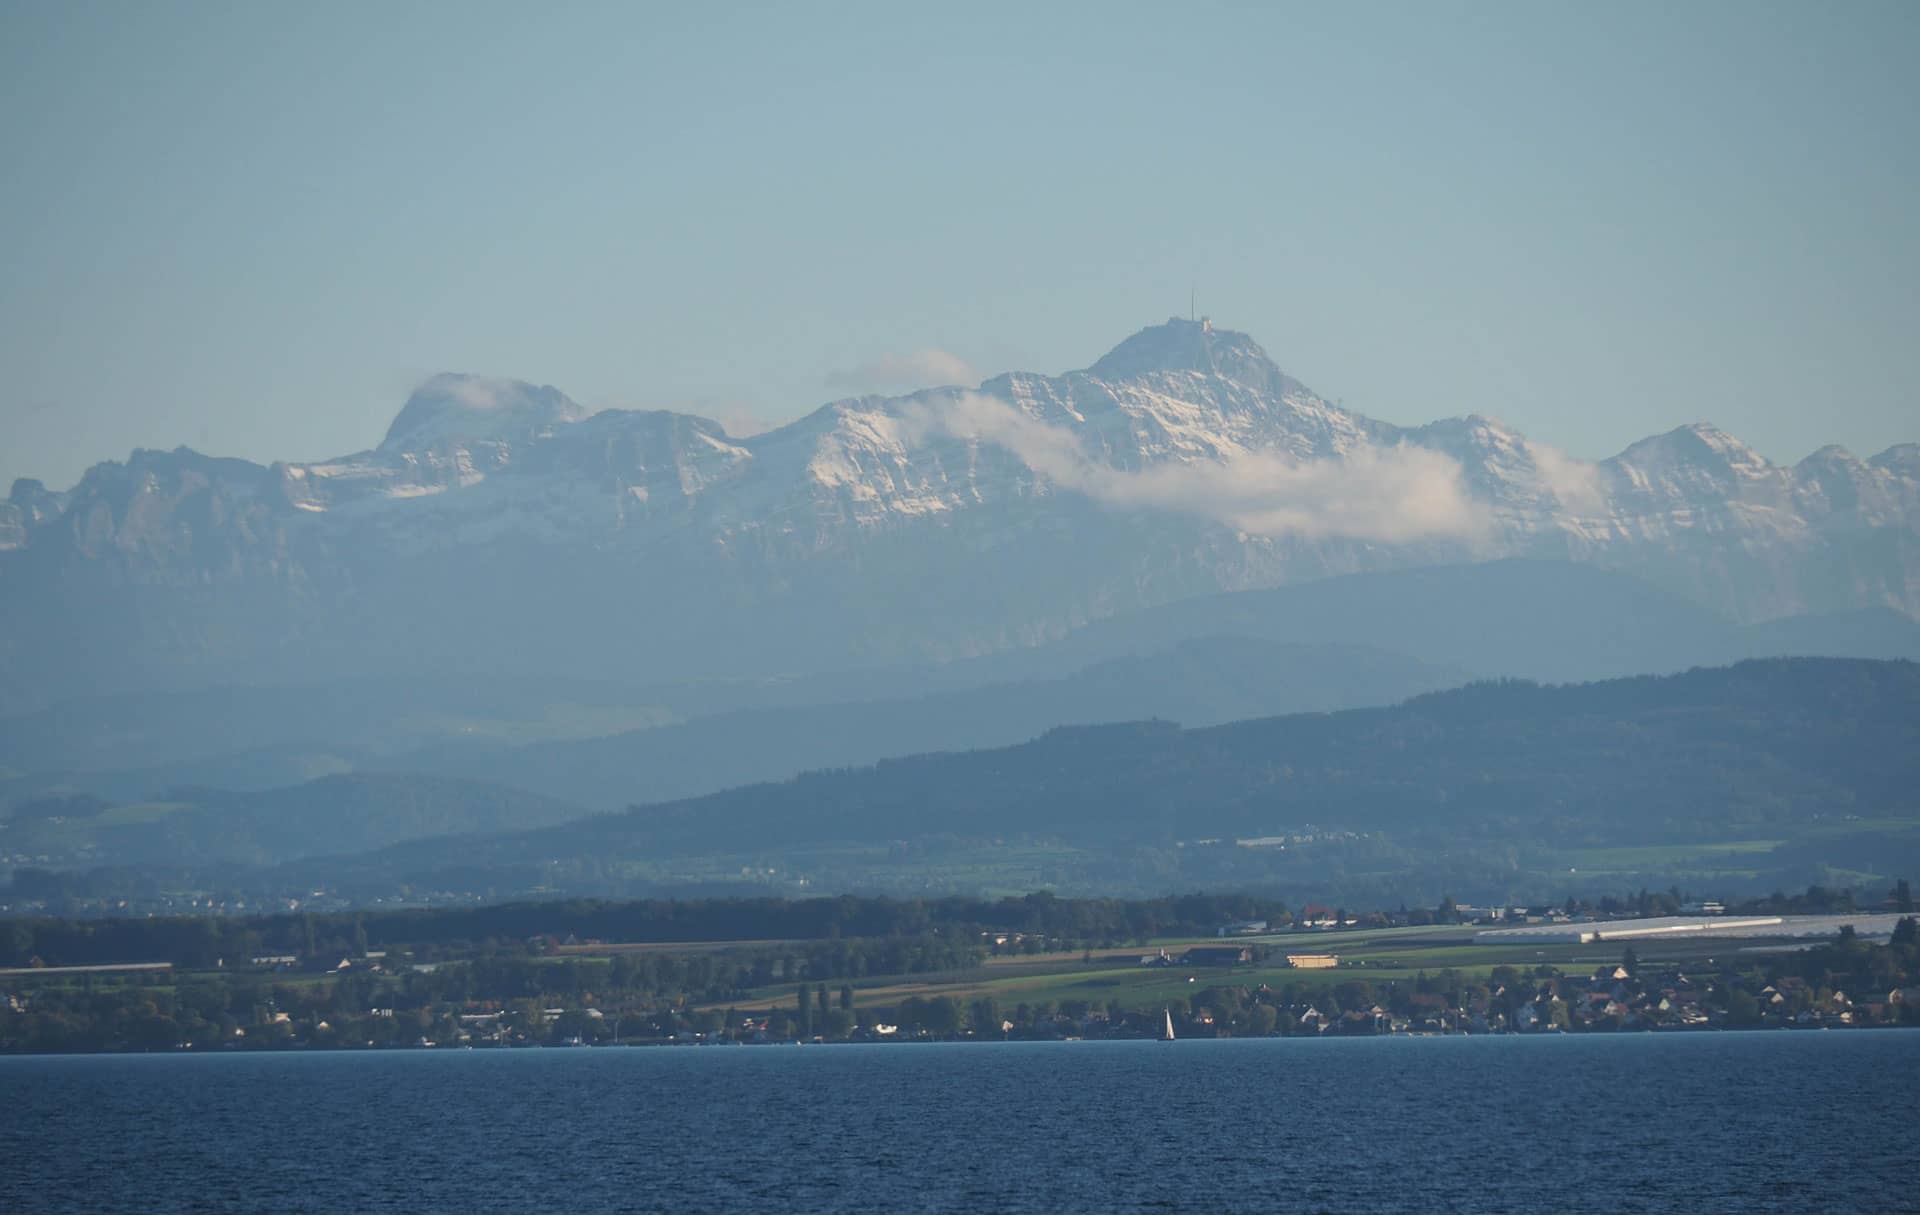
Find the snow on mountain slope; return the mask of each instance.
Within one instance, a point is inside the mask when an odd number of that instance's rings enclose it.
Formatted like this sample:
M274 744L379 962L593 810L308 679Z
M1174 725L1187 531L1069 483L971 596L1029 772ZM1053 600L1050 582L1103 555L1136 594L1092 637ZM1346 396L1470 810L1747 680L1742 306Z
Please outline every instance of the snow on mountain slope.
M736 440L710 420L668 412L588 411L554 388L467 376L437 375L410 398L378 447L330 461L264 466L177 450L97 466L65 494L22 480L0 509L0 674L42 686L71 668L166 680L217 670L285 674L316 664L447 662L482 653L537 669L754 673L907 657L945 657L1029 643L1095 617L1210 591L1254 588L1345 572L1515 555L1574 559L1634 573L1741 620L1882 606L1920 614L1920 446L1904 445L1863 461L1835 447L1778 467L1711 425L1682 426L1596 464L1579 463L1482 416L1397 428L1334 405L1282 373L1250 337L1178 318L1133 335L1083 372L999 375L978 387L836 401L773 431Z
M556 429L585 419L590 413L551 386L538 387L515 381L450 373L434 376L410 397L380 445L381 451L412 452L479 441L505 442L548 436Z

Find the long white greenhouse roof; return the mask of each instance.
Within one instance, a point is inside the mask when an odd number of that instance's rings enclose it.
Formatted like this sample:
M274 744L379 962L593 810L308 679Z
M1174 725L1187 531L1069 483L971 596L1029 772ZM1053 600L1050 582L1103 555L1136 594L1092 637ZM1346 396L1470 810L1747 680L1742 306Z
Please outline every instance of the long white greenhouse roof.
M1843 925L1851 925L1860 936L1888 936L1902 916L1895 914L1788 915L1784 916L1679 916L1580 923L1548 924L1480 931L1473 937L1476 944L1580 943L1598 941L1648 939L1680 935L1719 938L1814 938L1835 936Z

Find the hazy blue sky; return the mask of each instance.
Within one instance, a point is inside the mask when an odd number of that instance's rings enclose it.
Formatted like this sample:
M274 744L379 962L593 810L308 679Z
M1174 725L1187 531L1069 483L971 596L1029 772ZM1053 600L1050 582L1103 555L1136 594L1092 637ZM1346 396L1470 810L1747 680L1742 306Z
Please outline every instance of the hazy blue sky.
M1488 412L1586 457L1689 420L1712 419L1784 461L1836 440L1864 454L1920 435L1920 3L913 6L87 4L0 0L0 474L70 484L87 464L149 445L267 458L320 458L373 445L415 382L451 368L551 382L590 406L656 406L784 420L932 350L986 373L1083 367L1131 331L1185 309L1191 285L1219 324L1252 332L1290 374L1360 410L1398 422Z

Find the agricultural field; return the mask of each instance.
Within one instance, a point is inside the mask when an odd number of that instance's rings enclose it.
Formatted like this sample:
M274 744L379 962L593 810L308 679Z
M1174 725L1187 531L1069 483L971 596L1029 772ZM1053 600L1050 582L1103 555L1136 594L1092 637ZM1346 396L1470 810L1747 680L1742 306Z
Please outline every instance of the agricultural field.
M1143 965L1141 959L1164 950L1176 959L1189 947L1222 944L1216 937L1159 937L1144 947L990 958L975 967L933 975L878 976L853 984L855 1007L888 1007L910 997L951 996L966 1000L992 996L1004 1004L1079 1001L1102 1004L1117 1000L1124 1008L1140 1007L1220 985L1281 987L1296 983L1316 989L1359 978L1371 982L1412 978L1449 969L1480 980L1498 967L1530 968L1545 965L1568 971L1588 970L1621 960L1622 947L1609 943L1488 946L1472 943L1476 928L1427 926L1355 931L1276 934L1232 939L1232 943L1264 947L1272 952L1267 962L1235 966ZM1640 957L1685 962L1731 948L1726 941L1635 942ZM770 1009L793 1002L792 986L774 983L728 1004L742 1011ZM1342 964L1326 969L1294 969L1283 964L1286 953L1333 953Z
M1568 870L1589 876L1624 875L1664 872L1679 877L1736 876L1750 878L1760 872L1758 862L1785 842L1779 838L1720 842L1582 849L1556 854L1556 860L1564 861Z

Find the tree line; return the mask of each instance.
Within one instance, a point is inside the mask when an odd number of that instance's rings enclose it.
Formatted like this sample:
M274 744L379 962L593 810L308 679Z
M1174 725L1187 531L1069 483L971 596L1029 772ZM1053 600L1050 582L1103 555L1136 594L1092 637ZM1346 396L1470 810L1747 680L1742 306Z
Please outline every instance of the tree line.
M920 900L844 896L807 899L581 900L474 907L257 916L10 920L0 927L0 966L59 966L161 961L192 969L241 964L257 956L351 957L366 950L406 946L429 959L444 950L514 952L566 940L649 943L773 940L829 942L852 938L900 940L933 937L977 941L983 933L1009 933L1067 941L1114 944L1173 934L1205 935L1226 921L1251 919L1285 923L1291 916L1284 900L1232 894L1194 894L1151 899L1066 899L1039 893L995 900L962 897Z

